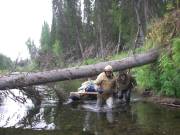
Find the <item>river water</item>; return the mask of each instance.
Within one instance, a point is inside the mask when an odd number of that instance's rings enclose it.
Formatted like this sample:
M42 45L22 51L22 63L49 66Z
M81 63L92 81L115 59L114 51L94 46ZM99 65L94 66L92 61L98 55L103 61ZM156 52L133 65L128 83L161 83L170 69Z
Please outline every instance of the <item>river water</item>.
M27 99L25 103L16 102L10 97L6 97L1 101L0 112L0 135L49 135L47 134L56 135L180 135L180 110L166 107L150 103L146 103L142 101L139 97L132 96L132 101L129 105L121 104L116 108L110 110L97 111L92 109L88 109L84 106L92 105L91 106L95 105L95 101L89 101L81 103L70 105L62 105L55 96L50 97L45 97L42 102L40 106L34 106L31 100ZM13 90L17 93L22 94L17 90Z

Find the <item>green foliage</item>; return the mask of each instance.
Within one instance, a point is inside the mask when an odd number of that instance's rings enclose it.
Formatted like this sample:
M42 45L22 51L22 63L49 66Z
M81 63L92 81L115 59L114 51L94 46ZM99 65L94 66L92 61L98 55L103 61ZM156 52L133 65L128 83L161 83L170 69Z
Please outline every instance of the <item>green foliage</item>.
M169 2L166 6L167 10L171 10L174 9L173 3L171 2L170 4Z
M33 60L24 66L23 67L19 66L16 67L16 71L21 72L30 72L34 71L32 72L38 71L39 68L38 67L35 61Z
M176 67L180 67L180 53L179 55L180 49L180 38L176 38L175 40L174 38L174 42L173 45L172 50L174 53L172 57L176 65Z
M153 71L151 66L150 65L146 65L140 68L137 68L133 70L135 73L135 75L137 83L141 88L152 89L154 90L155 88L157 91L157 81L156 72ZM154 64L153 66L155 66Z
M156 90L156 92L163 95L180 97L180 38L177 38L173 40L172 47L172 52L170 53L165 50L162 54L159 60L156 64L143 66L134 70L136 78L138 85L142 87L142 88L146 88Z
M13 64L10 58L9 58L2 54L0 54L0 70L4 70L11 69Z
M41 36L40 41L41 45L41 49L46 52L46 51L51 50L50 39L50 30L49 26L47 22L44 22L43 26L42 27Z
M166 3L166 9L172 11L170 10L174 10L177 6L178 9L179 4L179 0L167 0Z
M161 92L165 93L165 95L176 96L180 97L180 38L177 38L173 40L172 48L172 52L173 53L169 54L166 52L164 52L160 59L160 63L159 66L161 73L160 78L160 82L162 86L161 87Z
M166 53L163 53L163 55L160 60L161 64L160 66L161 68L162 73L161 76L162 91L166 93L166 95L174 95L178 97L180 97L180 52L180 38L177 38L173 40L172 49L172 54L170 56Z
M80 80L76 79L77 80L70 80L62 82L58 82L57 85L58 88L60 89L64 88L62 89L65 90L67 92L71 92L78 89L78 88L84 80Z
M137 48L133 51L136 53L143 53L149 51L150 49L155 47L154 41L153 41L150 39L146 40L145 41L143 47Z
M91 48L95 48L95 52L90 54L90 57L99 56L101 51L105 52L107 50L114 51L117 47L118 40L120 43L120 51L129 49L133 49L133 44L138 28L137 19L137 15L134 9L138 5L138 10L144 33L146 33L146 26L152 18L164 13L164 7L166 7L166 1L146 1L146 2L138 0L137 1L129 0L105 0L107 1L99 0L84 0L83 4L80 0L52 0L53 16L51 26L51 30L46 22L43 24L40 42L41 42L40 54L43 58L46 52L48 59L49 60L54 58L55 56L61 59L66 65L72 62L76 62L82 58L87 57L83 53ZM100 50L99 45L103 46L104 50ZM167 2L170 3L170 1Z
M85 65L88 65L97 63L97 60L90 58L83 61L84 66Z
M121 52L121 53L106 57L105 59L99 59L101 58L95 59L97 58L90 58L86 59L81 63L84 65L96 64L96 63L110 60L119 60L128 56L128 52Z
M144 46L138 50L136 51L141 51L145 50L159 46L163 47L164 49L159 59L156 63L156 64L144 66L140 68L134 70L138 84L143 88L147 88L151 89L156 90L156 92L162 95L173 96L180 97L180 37L179 39L180 34L180 30L178 24L178 17L180 13L179 9L177 11L170 13L166 14L163 19L155 22L151 25L151 29L150 29Z
M28 49L31 59L34 60L36 58L37 52L38 51L34 43L34 41L29 38L26 42L27 43L25 43Z
M63 51L62 48L62 46L58 40L56 40L55 43L54 42L52 49L54 55L55 53L55 56L61 56Z
M118 2L115 0L113 0L112 5L112 14L114 22L117 27L119 27L119 31L121 31L121 26L122 18L121 20L122 16L122 8L118 6Z
M133 1L122 1L121 4L117 0L113 0L112 5L112 9L113 23L114 21L113 28L119 30L115 32L121 32L121 40L122 44L124 44L128 45L132 44L133 37L134 37L137 31L136 30L137 26L136 21L136 16L134 14L134 8L132 2ZM128 16L130 17L127 17Z
M173 63L171 59L170 59L166 53L165 53L161 56L159 64L160 71L161 73L159 79L160 77L161 88L161 92L166 95L171 96L176 95L175 93L176 85L174 85L174 80L173 82L175 75L176 77L176 72L175 72Z
M126 51L122 52L118 54L116 54L110 57L109 59L112 60L119 60L128 56L128 52L124 52Z

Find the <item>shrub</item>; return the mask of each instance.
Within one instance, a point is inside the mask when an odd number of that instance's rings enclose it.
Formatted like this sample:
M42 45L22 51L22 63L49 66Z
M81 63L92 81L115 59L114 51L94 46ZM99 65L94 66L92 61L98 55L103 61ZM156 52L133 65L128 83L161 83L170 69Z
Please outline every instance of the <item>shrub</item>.
M136 78L138 84L141 88L152 89L156 91L158 93L163 95L170 96L180 97L180 38L177 38L173 40L171 52L165 50L162 54L159 60L155 64L147 65L144 66L136 69L134 70Z

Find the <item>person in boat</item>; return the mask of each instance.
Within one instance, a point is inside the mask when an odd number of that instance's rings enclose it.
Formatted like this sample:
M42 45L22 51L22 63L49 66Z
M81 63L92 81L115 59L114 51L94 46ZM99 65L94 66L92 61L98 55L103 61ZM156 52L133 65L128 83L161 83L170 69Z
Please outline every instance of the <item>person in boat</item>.
M97 77L97 78L94 82L97 86L97 93L98 91L97 98L97 106L100 107L106 103L109 106L107 107L112 107L113 105L113 95L116 90L116 79L114 75L113 74L113 70L112 66L109 65L104 68L104 72L100 73Z
M128 103L130 102L131 92L134 86L135 84L136 86L136 82L134 78L128 73L126 72L128 71L120 71L116 81L117 81L116 84L117 82L118 97L119 99L127 101L125 102Z

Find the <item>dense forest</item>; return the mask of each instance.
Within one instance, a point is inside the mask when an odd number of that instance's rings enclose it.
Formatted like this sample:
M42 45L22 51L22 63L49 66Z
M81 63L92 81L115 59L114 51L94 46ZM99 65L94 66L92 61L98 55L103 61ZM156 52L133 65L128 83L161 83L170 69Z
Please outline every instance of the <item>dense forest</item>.
M142 46L147 33L149 27L154 20L162 16L166 13L178 7L178 1L172 0L105 0L107 1L101 0L67 0L53 0L52 5L53 13L52 24L50 27L45 21L42 27L41 39L40 40L41 45L40 48L36 48L36 47L31 39L28 40L26 44L28 46L31 57L38 65L38 67L49 68L56 66L64 66L68 64L68 63L77 62L83 59L92 58L104 58L109 55L115 54L121 52L125 50L133 50L138 47Z
M0 72L1 70L10 69L12 67L12 63L13 63L10 58L9 58L6 56L2 54L0 54Z

